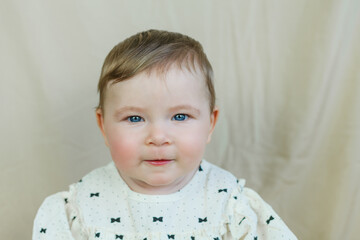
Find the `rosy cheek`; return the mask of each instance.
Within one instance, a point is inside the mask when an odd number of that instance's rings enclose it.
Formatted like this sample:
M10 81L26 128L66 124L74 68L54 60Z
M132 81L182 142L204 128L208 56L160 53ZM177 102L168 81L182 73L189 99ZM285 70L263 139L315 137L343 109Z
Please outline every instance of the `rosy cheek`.
M125 169L136 162L137 161L133 161L138 158L138 147L136 139L131 138L129 135L122 136L124 135L114 135L116 136L112 136L108 139L109 143L109 146L112 157L117 166L120 166Z
M195 159L202 158L205 149L206 141L204 134L199 133L189 132L189 134L183 135L183 137L180 144L177 145L178 148L184 156L185 156L189 159Z

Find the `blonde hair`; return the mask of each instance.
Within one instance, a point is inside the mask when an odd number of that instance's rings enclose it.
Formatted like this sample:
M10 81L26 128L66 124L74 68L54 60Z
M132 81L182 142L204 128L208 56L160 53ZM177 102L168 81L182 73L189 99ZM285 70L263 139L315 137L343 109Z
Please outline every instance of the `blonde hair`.
M110 82L113 84L130 78L141 72L146 71L150 72L155 69L163 73L167 71L174 63L180 68L184 66L189 70L194 72L199 69L205 79L209 94L210 110L210 114L213 110L215 105L215 92L213 84L213 73L212 68L202 47L199 42L183 34L172 32L156 30L149 30L147 31L138 33L126 39L118 44L110 51L105 60L102 69L98 85L98 90L100 97L98 108L104 111L104 101L107 87Z

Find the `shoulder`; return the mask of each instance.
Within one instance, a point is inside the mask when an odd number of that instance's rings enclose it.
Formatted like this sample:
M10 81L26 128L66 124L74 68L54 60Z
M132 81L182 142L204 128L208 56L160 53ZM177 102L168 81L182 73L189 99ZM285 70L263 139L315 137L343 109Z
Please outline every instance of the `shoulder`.
M204 160L203 160L200 166L201 170L202 170L206 173L207 181L207 186L213 188L226 189L226 192L230 192L235 188L236 188L238 181L236 177L228 171L217 166Z
M245 186L245 179L238 179L231 173L221 168L206 161L203 161L200 167L206 174L207 180L206 188L208 192L212 191L217 203L219 203L219 196L224 201L226 201L226 206L224 210L226 212L226 216L224 220L227 224L232 236L237 239L249 238L250 239L296 239L296 238L286 225L269 204L268 204L261 198L259 194L252 189Z
M45 215L49 217L55 216L56 215L64 209L64 206L67 201L68 192L60 192L55 194L54 194L47 197L43 202L38 211L37 217L40 217Z
M95 169L90 172L83 177L83 178L79 180L79 183L88 182L92 182L102 181L102 180L107 178L111 178L115 170L115 167L113 162L111 162L106 165Z
M33 232L33 239L73 239L72 234L75 228L80 231L82 218L78 208L79 207L78 202L79 193L85 194L87 195L92 193L92 188L96 187L97 184L107 182L106 178L113 177L109 173L114 170L114 164L110 163L105 166L95 169L86 175L77 183L70 185L69 191L65 191L50 195L43 202L38 210L34 221Z
M111 162L106 165L93 170L80 179L78 182L71 185L69 191L70 197L74 202L76 198L90 196L92 195L95 196L99 195L99 191L102 189L111 187L115 177L118 177L117 171L115 166L113 162Z
M44 200L37 213L34 221L33 232L33 239L72 239L70 229L66 212L65 207L66 201L67 203L68 192L59 192L48 197Z
M226 210L227 205L231 194L237 187L237 181L236 177L229 172L215 165L203 160L200 166L199 170L199 174L202 178L201 187L201 191L197 190L199 198L206 202L207 210L208 215L213 219L218 219L219 221L223 221Z
M290 239L292 240L297 239L280 217L273 209L270 205L263 200L258 193L251 189L244 186L245 184L245 180L241 180L238 184L237 188L234 189L229 199L227 210L229 228L233 236L240 238L246 236L250 236L255 239L258 237L262 239Z

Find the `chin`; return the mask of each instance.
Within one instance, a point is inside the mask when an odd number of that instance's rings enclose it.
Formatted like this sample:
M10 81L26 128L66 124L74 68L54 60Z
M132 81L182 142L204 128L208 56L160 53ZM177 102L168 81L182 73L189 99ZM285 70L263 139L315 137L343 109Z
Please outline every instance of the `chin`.
M161 177L158 176L148 180L147 183L148 185L156 187L165 186L171 185L175 180L175 179L168 177L163 176Z

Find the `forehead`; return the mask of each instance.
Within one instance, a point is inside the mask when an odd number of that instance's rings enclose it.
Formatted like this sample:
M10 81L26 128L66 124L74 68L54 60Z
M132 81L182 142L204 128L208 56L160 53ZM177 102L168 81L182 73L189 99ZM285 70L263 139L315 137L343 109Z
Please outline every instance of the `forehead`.
M208 97L209 93L204 76L200 71L191 71L186 68L179 68L175 66L171 66L166 72L161 69L154 69L150 71L144 71L129 79L116 83L110 83L107 88L107 95L105 99L105 103L111 99L116 101L127 102L135 101L139 99L147 98L152 99L162 98L177 99L183 101L187 99L196 101L205 100L208 105Z

